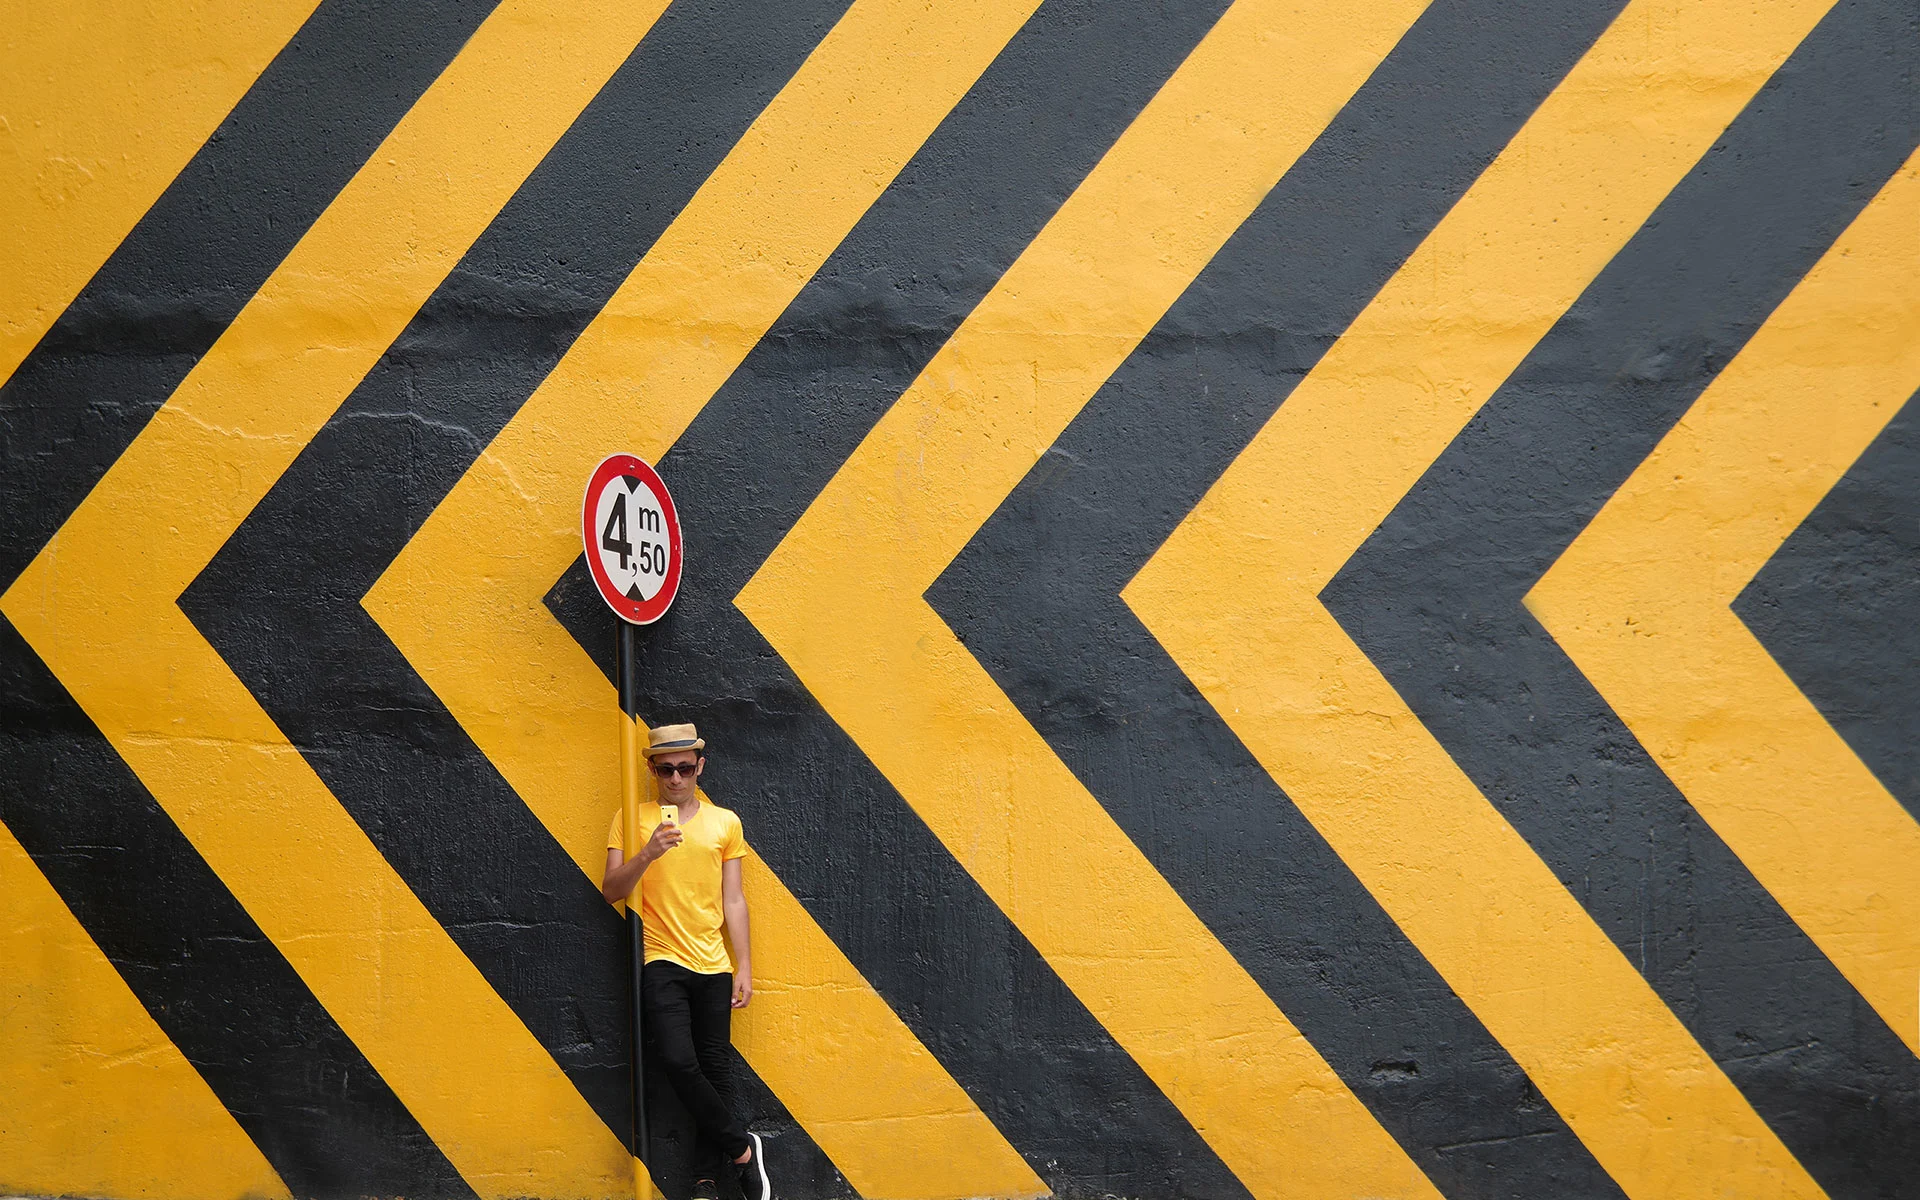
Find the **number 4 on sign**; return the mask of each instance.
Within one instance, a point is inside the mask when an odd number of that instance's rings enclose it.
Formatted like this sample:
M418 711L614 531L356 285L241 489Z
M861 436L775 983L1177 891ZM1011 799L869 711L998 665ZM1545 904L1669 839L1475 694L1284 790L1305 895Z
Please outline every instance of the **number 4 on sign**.
M627 519L626 496L616 495L605 527L601 536L601 547L618 554L621 571L627 570L632 548L627 538Z

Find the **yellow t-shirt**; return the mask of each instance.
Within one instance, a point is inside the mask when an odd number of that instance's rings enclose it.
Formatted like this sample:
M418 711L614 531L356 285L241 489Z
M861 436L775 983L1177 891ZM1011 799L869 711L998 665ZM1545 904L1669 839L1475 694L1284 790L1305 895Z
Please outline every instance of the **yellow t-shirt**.
M650 865L641 878L644 961L668 960L701 974L724 974L732 970L723 935L722 862L744 857L748 851L739 817L732 811L703 800L690 820L682 820L683 840ZM658 804L649 802L639 805L640 836L637 845L643 847L661 821ZM621 812L616 809L608 836L608 848L625 851Z

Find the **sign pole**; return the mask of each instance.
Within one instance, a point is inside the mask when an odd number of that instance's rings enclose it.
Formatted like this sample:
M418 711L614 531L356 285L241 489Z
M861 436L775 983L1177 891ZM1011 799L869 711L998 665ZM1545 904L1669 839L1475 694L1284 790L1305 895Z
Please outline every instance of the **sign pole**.
M620 760L624 856L630 862L643 848L639 811L644 780L639 712L638 627L657 621L673 603L682 576L684 548L677 511L665 485L650 464L632 454L620 453L603 458L590 476L583 499L581 530L586 563L598 593L620 619L616 648L616 688L621 709ZM648 1164L651 1148L645 1096L642 889L638 882L627 897L626 923L630 971L632 1148L636 1200L651 1200L653 1189Z
M618 627L616 653L616 685L622 713L620 747L625 854L630 858L641 850L639 815L641 785L638 666L638 627L622 620ZM631 1046L632 1152L635 1159L634 1180L636 1200L651 1200L651 1179L647 1165L651 1152L645 1093L643 1004L642 999L643 937L639 887L637 883L627 900L626 926L629 951L631 1016Z

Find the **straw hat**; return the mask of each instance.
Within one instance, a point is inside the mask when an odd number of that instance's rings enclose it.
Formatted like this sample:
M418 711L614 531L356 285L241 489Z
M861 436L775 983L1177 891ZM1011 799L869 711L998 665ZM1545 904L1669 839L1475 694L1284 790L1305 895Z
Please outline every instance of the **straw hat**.
M655 755L687 750L699 751L704 749L704 739L699 737L695 725L689 723L658 726L648 729L648 745L643 752L649 759Z

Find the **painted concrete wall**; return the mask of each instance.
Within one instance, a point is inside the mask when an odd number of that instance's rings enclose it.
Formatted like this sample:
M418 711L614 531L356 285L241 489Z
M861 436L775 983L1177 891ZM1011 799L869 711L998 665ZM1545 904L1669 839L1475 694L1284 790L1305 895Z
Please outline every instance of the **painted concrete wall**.
M659 465L688 529L682 598L644 640L646 716L697 722L713 750L704 784L746 822L758 994L735 1028L744 1098L785 1197L1914 1197L1920 1180L1920 11L1911 0L1182 0L502 1L10 4L0 74L0 495L0 1194L162 1197L611 1197L631 1189L621 922L596 888L618 784L613 630L580 559L579 494L594 462L625 449ZM656 1080L657 1182L677 1200L688 1188L685 1117Z

